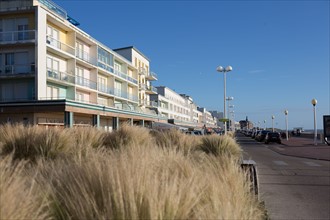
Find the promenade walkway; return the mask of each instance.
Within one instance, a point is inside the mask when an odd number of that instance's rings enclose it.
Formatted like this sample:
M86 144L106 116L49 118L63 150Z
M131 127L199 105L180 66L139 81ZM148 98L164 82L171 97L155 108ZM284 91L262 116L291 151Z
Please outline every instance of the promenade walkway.
M270 144L269 147L272 150L284 155L306 158L330 161L330 146L327 145L318 140L316 147L314 144L314 140L312 138L298 137L290 137L288 141L286 139L282 139L282 145L277 145L277 146Z

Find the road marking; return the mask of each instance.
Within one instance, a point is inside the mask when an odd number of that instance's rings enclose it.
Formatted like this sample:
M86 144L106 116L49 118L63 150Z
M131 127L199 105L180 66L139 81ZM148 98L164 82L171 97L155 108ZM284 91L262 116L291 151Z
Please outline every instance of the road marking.
M275 163L277 165L283 165L281 166L285 165L284 166L288 165L286 162L282 161L273 161L273 163Z
M319 167L322 165L316 164L318 163L304 161L303 163L307 164L309 166Z

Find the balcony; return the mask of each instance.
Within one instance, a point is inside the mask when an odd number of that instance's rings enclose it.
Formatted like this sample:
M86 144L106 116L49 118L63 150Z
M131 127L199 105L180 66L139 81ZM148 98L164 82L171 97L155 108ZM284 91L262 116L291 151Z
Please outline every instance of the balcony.
M142 83L139 83L139 89L142 90L146 90L147 89L147 85Z
M18 76L34 75L35 73L35 65L33 64L28 64L24 65L10 65L0 66L0 75L1 77Z
M35 41L36 36L35 35L36 31L34 30L26 30L24 31L16 31L4 32L0 32L0 44L8 44L25 43L34 43Z
M57 80L68 83L72 83L73 85L75 82L75 76L69 74L65 72L62 72L48 68L47 71L47 78L49 78Z
M76 75L75 80L76 78L76 84L81 86L96 90L97 88L97 83L88 79L81 77Z
M157 94L157 88L156 88L152 86L146 86L146 93L149 94Z
M135 102L138 102L138 97L137 96L132 94L128 94L128 99Z
M81 50L77 48L76 49L76 57L93 65L97 65L96 58L90 56L90 54L85 51Z
M75 55L75 48L60 41L50 36L47 36L46 40L47 44L48 44L56 48L57 49L61 50L72 55Z
M156 73L149 71L151 72L148 72L147 76L146 74L146 79L151 80L157 80L158 78Z
M128 99L128 97L127 92L125 92L120 89L115 88L114 91L114 95L121 98Z
M98 84L98 91L104 93L111 95L114 95L114 93L113 89L104 84Z
M138 73L141 75L147 75L147 72L145 68L140 67L138 70Z

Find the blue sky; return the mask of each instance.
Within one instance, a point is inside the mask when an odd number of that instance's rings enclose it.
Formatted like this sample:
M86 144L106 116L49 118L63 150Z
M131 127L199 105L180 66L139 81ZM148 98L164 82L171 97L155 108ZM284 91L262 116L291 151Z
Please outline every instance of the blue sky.
M216 72L217 65L232 66L234 71L227 73L227 97L232 95L236 121L247 118L256 123L260 120L262 127L266 119L266 126L271 127L271 115L275 116L274 124L279 128L285 128L285 109L289 110L289 128L296 127L313 128L313 107L310 101L314 98L318 99L317 110L317 128L323 128L322 115L329 115L329 86L330 82L329 75L329 1L312 0L308 1L283 0L279 1L210 1L206 0L156 1L147 0L95 1L90 0L74 1L55 0L53 1L65 9L69 15L81 23L80 28L112 49L133 45L151 59L151 70L158 74L158 81L154 82L155 86L164 85L180 93L189 94L199 106L212 110L223 111L223 74Z

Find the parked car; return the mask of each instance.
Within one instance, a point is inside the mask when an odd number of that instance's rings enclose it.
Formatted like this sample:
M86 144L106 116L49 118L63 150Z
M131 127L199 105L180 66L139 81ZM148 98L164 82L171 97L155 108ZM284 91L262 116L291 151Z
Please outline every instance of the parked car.
M266 143L264 144L267 144L271 142L275 142L279 144L281 144L281 138L279 133L277 132L270 132L266 134L264 142Z
M258 133L255 139L260 142L264 141L265 138L267 133L271 132L267 130L263 130L259 133Z

